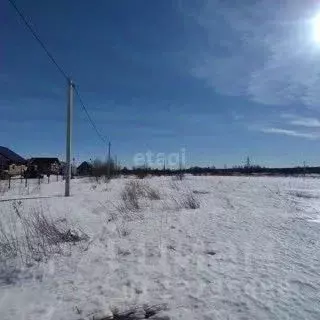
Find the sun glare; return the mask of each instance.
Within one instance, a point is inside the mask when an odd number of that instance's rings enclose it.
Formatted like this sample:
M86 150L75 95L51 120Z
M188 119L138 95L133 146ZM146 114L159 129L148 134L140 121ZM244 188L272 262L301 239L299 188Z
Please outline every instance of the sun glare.
M318 43L320 43L320 12L313 20L313 34L314 40Z

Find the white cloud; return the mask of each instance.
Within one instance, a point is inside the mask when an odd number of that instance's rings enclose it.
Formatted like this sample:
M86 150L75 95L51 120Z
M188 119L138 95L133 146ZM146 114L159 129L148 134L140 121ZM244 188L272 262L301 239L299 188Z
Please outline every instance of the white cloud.
M301 117L296 115L288 114L282 114L281 116L282 118L290 120L289 122L288 120L288 124L295 126L299 126L311 128L320 128L320 120L316 118L305 117Z
M294 130L290 130L279 128L263 128L259 130L264 133L275 134L280 134L295 137L299 137L308 139L312 140L319 139L320 137L320 135L316 133L312 133L300 132Z
M319 128L320 126L320 121L318 119L312 118L303 118L299 119L293 120L289 123L292 125L308 127Z
M290 121L290 124L296 126L306 127L311 128L320 128L320 121L318 119L312 118L300 118Z
M242 4L236 8L228 7L227 2L215 0L207 0L206 4L196 16L197 21L204 31L207 40L197 57L191 72L196 77L204 80L218 92L229 95L245 95L250 99L259 103L277 105L299 103L309 106L317 106L320 102L320 44L315 43L312 32L312 18L320 9L316 1L286 0L280 6L278 1L274 0L259 1L257 4L248 6Z

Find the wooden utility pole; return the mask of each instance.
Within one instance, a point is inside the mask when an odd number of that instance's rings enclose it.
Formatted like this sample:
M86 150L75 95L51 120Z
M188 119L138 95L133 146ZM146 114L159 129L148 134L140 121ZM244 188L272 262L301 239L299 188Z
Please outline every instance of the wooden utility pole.
M66 158L65 179L65 196L68 197L70 196L70 191L71 169L71 152L72 130L72 125L73 103L73 91L74 85L71 79L68 79L68 93L67 114L67 122L66 143Z

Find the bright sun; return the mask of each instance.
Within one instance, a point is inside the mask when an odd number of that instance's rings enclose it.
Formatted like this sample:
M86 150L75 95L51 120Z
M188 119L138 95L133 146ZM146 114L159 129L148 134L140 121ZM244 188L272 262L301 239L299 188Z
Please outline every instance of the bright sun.
M320 43L320 12L313 20L313 36L315 41L319 43Z

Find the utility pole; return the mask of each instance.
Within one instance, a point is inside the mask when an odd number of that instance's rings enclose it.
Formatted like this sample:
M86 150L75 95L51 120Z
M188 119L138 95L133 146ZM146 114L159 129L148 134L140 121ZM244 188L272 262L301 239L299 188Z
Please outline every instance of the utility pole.
M111 142L109 142L108 145L108 153L107 168L107 174L109 180L110 178L110 174L111 170L110 165L111 167Z
M67 122L66 143L66 158L65 179L65 197L69 197L70 195L70 190L71 168L71 151L72 129L72 125L73 103L73 91L74 85L71 79L69 77L68 82L68 93L67 114Z

